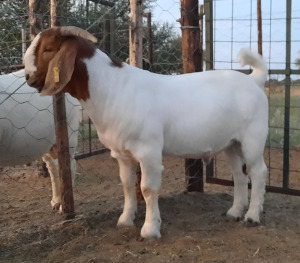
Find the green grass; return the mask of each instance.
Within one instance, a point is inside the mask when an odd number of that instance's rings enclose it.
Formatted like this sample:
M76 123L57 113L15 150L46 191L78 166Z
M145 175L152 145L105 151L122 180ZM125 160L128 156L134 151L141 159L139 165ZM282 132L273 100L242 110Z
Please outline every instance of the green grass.
M269 99L270 108L269 109L269 136L267 141L267 145L271 147L283 147L284 143L284 130L285 98L283 94L278 94L274 95L271 95ZM300 145L300 96L292 96L290 100L290 129L289 133L290 141L290 147L292 148L296 147Z
M91 127L91 137L90 139L89 130L89 124L80 124L79 131L79 139L84 140L94 139L98 138L97 132L94 126L92 124Z

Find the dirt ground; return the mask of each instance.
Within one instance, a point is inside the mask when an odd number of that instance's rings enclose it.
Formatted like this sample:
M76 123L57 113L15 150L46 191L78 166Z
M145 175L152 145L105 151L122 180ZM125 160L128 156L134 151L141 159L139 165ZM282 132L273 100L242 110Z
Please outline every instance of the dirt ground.
M264 210L261 225L253 228L246 227L244 223L232 221L221 215L232 205L233 188L206 184L204 193L185 193L183 160L175 158L166 158L164 162L165 168L159 204L162 218L162 238L158 240L143 240L140 236L140 230L144 221L145 207L143 203L139 204L135 227L125 228L116 228L117 220L122 211L123 199L122 187L118 175L117 163L107 153L77 161L78 172L74 193L76 212L76 218L72 221L64 221L61 215L50 209L51 191L50 179L38 177L35 168L0 168L0 262L15 262L19 263L40 262L73 262L77 263L134 262L205 262L209 263L244 262L300 262L300 197L266 193Z

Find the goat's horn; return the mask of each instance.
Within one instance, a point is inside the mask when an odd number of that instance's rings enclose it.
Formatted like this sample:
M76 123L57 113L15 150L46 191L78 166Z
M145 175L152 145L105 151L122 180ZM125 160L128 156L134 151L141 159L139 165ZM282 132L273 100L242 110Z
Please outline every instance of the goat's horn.
M98 42L97 41L97 38L95 37L90 33L85 30L82 29L74 26L65 26L60 28L61 32L61 34L65 36L72 35L78 36L90 41L94 43Z

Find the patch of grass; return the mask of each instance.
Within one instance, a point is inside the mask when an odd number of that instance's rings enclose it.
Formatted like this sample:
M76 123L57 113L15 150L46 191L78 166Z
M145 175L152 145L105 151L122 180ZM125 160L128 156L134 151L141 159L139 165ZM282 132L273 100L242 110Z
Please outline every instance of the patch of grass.
M91 125L91 137L90 139L89 124L80 124L79 131L79 139L84 140L94 139L98 138L97 132L94 126L95 125Z
M277 94L275 95L271 95L269 99L269 105L270 103L269 112L269 136L267 142L267 146L274 147L283 147L284 143L284 130L285 98L283 94ZM290 128L289 132L290 140L290 147L292 148L296 147L300 145L300 96L292 96L290 99Z

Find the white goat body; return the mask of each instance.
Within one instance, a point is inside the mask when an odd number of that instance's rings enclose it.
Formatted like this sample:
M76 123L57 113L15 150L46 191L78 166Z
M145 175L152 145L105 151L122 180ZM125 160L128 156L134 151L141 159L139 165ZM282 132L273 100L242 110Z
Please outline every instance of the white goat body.
M201 157L208 154L213 155L223 150L234 141L241 141L248 126L253 122L259 122L262 132L266 136L268 112L266 97L262 88L258 87L253 77L234 71L211 71L173 76L167 76L155 74L132 67L125 64L122 68L107 67L104 55L99 53L91 59L85 61L87 66L90 78L90 99L86 102L81 102L88 112L97 128L100 140L115 154L126 155L128 152L131 158L136 156L140 150L142 155L144 151L143 143L147 148L155 143L157 150L167 155L175 155L185 157ZM102 78L111 80L103 83Z
M240 51L240 62L254 67L253 74L247 75L233 71L223 70L172 76L164 76L141 70L125 64L121 67L112 66L111 61L103 52L96 50L91 58L77 58L85 63L89 80L87 86L89 97L80 100L96 127L100 139L111 151L112 156L118 160L120 168L120 176L123 184L125 201L123 212L118 221L118 225L132 225L137 207L135 192L135 166L138 161L141 165L142 175L141 187L146 203L146 218L140 234L145 238L160 237L160 226L161 222L158 204L158 192L161 184L162 162L162 154L186 157L209 158L221 151L226 151L233 173L235 186L233 206L228 210L227 216L241 219L244 208L248 205L248 179L241 169L246 163L252 182L252 191L250 205L245 217L246 222L257 224L262 209L265 187L266 168L263 157L263 152L268 130L268 103L263 87L267 72L265 64L261 57L246 50ZM66 89L72 94L70 87L57 84L48 75L55 63L62 60L60 49L53 51L53 57L46 62L40 57L35 58L33 54L42 54L42 49L35 52L34 48L45 46L51 33L57 37L59 29L52 29L37 36L27 51L25 57L26 78L28 83L37 88L45 95L51 95ZM33 61L38 61L41 68L48 67L47 79L45 83L41 82L39 68ZM75 54L78 47L75 42L65 43L62 36L61 43ZM76 71L77 62L75 59L74 69L68 69L71 74ZM71 33L69 28L63 32ZM73 75L68 75L72 82ZM82 39L79 45L82 49ZM82 92L86 92L82 86ZM81 35L76 32L75 36Z
M52 97L43 97L25 83L25 70L19 71L5 75L0 75L0 166L10 166L26 164L41 158L46 162L51 178L52 183L53 197L51 203L53 207L60 203L60 196L58 170L58 163L49 152L52 147L56 142L55 127L54 123ZM77 140L80 118L80 105L77 100L69 95L66 95L66 103L67 117L72 168L74 174L76 170L76 163L74 157L77 145Z

